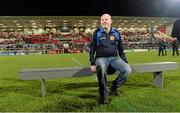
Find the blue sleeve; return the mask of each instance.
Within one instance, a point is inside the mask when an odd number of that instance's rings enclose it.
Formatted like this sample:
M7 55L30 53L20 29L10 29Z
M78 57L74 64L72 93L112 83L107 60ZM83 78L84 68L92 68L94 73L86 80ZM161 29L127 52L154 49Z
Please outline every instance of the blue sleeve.
M90 44L89 53L89 57L90 65L95 65L95 59L96 45L96 35L97 37L96 33L96 31L93 35L93 38Z
M128 61L125 54L122 42L122 39L120 33L118 31L119 36L118 45L118 51L119 55L124 62L128 63Z

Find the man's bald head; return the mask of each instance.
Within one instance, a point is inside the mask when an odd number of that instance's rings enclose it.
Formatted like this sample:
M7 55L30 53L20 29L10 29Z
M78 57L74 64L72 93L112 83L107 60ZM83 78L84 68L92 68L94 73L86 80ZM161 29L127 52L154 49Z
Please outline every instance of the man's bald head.
M111 15L110 15L106 13L107 14L103 14L101 17L101 19L104 18L109 18L111 21Z
M111 16L108 14L103 14L101 17L101 25L104 29L109 31L111 27L112 21Z

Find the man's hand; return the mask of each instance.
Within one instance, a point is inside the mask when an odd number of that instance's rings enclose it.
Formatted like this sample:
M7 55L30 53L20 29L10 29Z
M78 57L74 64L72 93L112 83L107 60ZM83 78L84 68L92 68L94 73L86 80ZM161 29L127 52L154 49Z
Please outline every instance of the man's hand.
M93 65L89 68L91 68L91 72L95 73L96 71L96 65Z

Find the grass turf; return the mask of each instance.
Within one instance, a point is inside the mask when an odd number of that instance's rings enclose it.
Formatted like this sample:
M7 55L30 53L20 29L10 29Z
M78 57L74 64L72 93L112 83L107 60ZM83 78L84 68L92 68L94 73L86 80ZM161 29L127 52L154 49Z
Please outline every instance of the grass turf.
M121 88L123 92L123 97L109 97L112 99L111 104L107 105L101 105L97 103L98 95L98 88L97 79L95 76L87 77L73 77L69 78L47 79L47 90L45 98L41 98L41 88L40 81L36 80L24 81L19 79L19 70L23 68L51 68L75 66L89 66L88 59L88 54L61 54L57 55L36 55L14 56L0 56L0 111L3 112L73 112L82 111L91 112L157 112L180 112L180 103L179 99L180 89L180 75L179 77L180 70L172 71L168 71L164 72L164 89L159 89L152 86L152 73L131 74L135 76L129 76L127 81ZM168 56L157 56L157 51L152 52L128 52L126 53L128 60L130 64L139 63L150 62L169 61L173 61L180 62L180 58L176 56L173 57L170 50ZM111 82L115 79L116 75L112 76L108 76L108 86L110 86Z

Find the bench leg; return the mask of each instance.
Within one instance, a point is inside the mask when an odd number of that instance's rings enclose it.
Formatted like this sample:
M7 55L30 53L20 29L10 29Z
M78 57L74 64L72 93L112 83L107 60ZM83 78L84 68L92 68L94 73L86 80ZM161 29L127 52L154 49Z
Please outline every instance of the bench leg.
M44 97L46 93L46 86L45 79L41 79L41 86L42 90L41 88L42 92L42 97Z
M161 71L159 72L153 72L153 85L154 85L159 88L163 88L163 75Z

